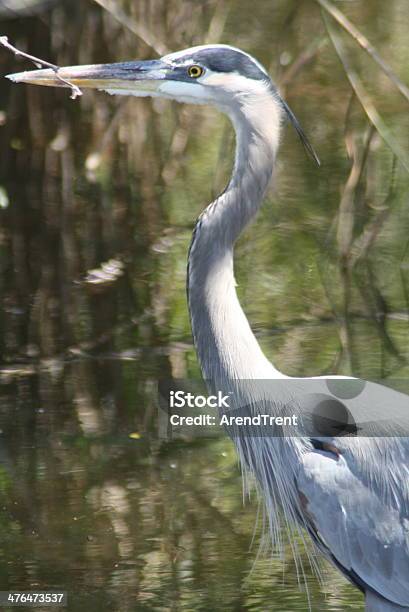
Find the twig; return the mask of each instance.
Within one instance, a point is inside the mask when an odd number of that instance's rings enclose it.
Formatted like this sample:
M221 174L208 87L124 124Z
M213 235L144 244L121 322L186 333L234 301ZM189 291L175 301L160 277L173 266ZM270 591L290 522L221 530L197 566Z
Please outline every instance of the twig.
M398 144L372 102L364 86L357 73L353 70L348 61L342 44L339 37L330 25L326 16L323 13L323 19L329 36L336 52L344 68L347 77L365 113L372 124L407 172L409 173L409 160L405 151Z
M205 44L212 44L219 41L224 31L227 18L232 7L232 3L230 2L225 3L219 2L216 5L214 13L212 18L211 18L207 33L204 37Z
M353 242L353 237L355 222L355 202L357 189L360 183L366 163L370 145L374 132L374 128L370 124L364 143L363 151L359 152L352 134L350 140L347 132L345 141L349 141L349 149L352 160L350 172L341 197L338 214L338 226L336 235L339 254L343 262L349 259L351 246Z
M361 259L365 257L375 241L383 226L392 211L392 205L396 195L396 157L394 157L393 161L391 177L389 189L387 194L379 209L380 211L367 228L362 231L361 235L356 238L351 246L350 259L350 264L351 268L355 266L359 259Z
M161 56L169 52L168 48L162 43L156 40L150 32L141 24L135 20L118 6L118 3L112 0L93 0L99 5L113 16L121 25L129 30L137 36L148 46Z
M56 65L26 53L19 50L8 42L8 38L5 36L0 36L0 45L6 48L12 52L17 56L20 56L29 60L34 63L37 68L47 67L53 70L57 79L63 83L71 89L71 99L75 99L82 95L82 91L76 85L65 79L61 75L57 74L60 68Z
M409 240L405 246L401 260L399 265L400 271L401 281L403 293L407 308L407 312L409 312L409 289L408 284L406 278L406 272L409 265L405 262L408 258L409 250Z
M339 23L343 29L349 33L354 39L370 56L380 67L405 98L409 101L409 88L402 82L389 65L379 54L373 45L369 41L345 16L340 10L335 7L327 0L315 0L331 17Z
M312 60L327 43L327 37L316 37L306 49L302 51L298 57L291 64L281 77L279 81L279 85L281 90L289 84L296 76L301 69Z

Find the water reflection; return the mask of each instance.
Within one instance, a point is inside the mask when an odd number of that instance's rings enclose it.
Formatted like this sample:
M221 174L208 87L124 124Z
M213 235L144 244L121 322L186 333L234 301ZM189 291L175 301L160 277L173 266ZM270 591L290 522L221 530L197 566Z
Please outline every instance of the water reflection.
M108 362L95 364L80 362L67 366L61 381L71 390L77 388L71 403L62 401L54 373L45 372L40 376L50 403L43 404L33 378L21 376L3 386L0 421L2 434L0 479L2 528L1 581L8 588L65 588L69 593L69 609L172 610L305 609L305 595L299 593L294 564L289 553L287 561L264 554L254 567L257 546L251 544L258 507L256 497L243 505L241 479L232 447L226 439L160 444L155 435L150 435L145 411L141 409L152 404L147 385L133 389L131 401L121 409L121 390L129 391L123 381L116 393L104 378L109 370L115 370L122 381L136 374L135 364ZM356 602L356 596L334 572L327 610L341 610L345 596ZM324 594L318 589L305 558L305 564L315 609L319 609ZM140 432L138 439L129 438L129 432ZM260 516L256 532L260 532L262 521ZM283 582L283 560L286 567Z
M308 597L298 588L297 571L288 551L283 581L282 561L263 554L252 570L258 546L250 547L257 508L256 498L242 504L241 480L231 444L226 440L162 444L156 437L154 390L158 378L198 376L185 302L185 263L193 219L226 181L234 143L228 123L211 109L171 105L165 101L127 100L89 92L74 104L65 92L12 86L3 80L0 84L0 400L1 588L64 587L70 592L70 609L167 610L306 610ZM333 51L315 3L227 2L186 3L157 0L137 3L111 3L129 16L126 21L140 36L121 26L121 11L112 16L95 3L63 2L38 16L1 22L1 31L22 48L62 65L153 56L152 48L176 49L208 40L228 42L253 52L275 75L324 162L319 173L304 154L294 134L286 130L275 181L259 219L238 246L236 268L241 300L265 351L285 373L299 376L334 371L376 379L408 376L408 177L368 122ZM407 9L405 0L360 2L343 7L404 78L408 64L406 38ZM350 54L402 148L407 146L408 117L406 103L356 47L349 45ZM331 569L326 586L320 587L305 564L314 610L362 609L360 595ZM0 74L27 67L1 51Z

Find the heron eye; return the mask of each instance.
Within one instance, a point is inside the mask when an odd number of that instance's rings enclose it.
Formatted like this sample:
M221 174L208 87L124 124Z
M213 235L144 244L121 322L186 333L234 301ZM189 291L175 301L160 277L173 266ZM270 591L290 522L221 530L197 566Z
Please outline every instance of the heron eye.
M204 72L204 70L201 66L197 65L190 65L188 69L188 75L193 78L197 78L201 76Z

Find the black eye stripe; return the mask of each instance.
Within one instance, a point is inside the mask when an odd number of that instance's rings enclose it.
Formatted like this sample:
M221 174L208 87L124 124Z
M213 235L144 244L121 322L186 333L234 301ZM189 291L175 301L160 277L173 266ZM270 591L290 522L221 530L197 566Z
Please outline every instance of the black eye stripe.
M236 72L248 78L259 80L269 80L269 77L253 59L245 54L235 49L217 48L206 48L191 54L188 58L187 56L178 58L175 63L183 63L189 60L193 63L190 65L196 65L210 69L213 72Z

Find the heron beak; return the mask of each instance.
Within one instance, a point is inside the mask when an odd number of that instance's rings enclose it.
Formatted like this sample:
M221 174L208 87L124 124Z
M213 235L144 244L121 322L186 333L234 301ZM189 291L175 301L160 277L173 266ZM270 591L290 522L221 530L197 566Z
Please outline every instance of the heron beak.
M172 67L161 60L151 60L147 61L133 61L110 64L90 65L57 68L59 70L49 69L34 70L7 75L7 78L14 82L55 87L69 87L73 85L79 88L89 88L107 90L123 90L129 93L134 92L137 96L139 91L142 96L145 91L149 96L149 92L156 91L162 80L166 78L166 73Z

